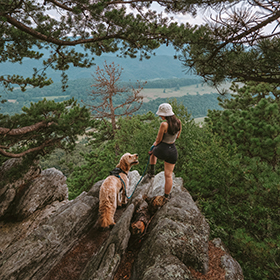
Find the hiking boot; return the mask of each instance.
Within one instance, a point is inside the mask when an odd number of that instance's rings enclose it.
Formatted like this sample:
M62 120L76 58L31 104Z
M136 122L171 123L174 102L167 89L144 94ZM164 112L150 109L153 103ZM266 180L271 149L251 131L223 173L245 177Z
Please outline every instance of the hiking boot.
M154 164L150 164L150 166L148 167L150 167L147 173L147 175L148 175L150 179L155 176L155 165Z
M172 199L171 198L171 193L167 194L164 194L164 197L168 200Z

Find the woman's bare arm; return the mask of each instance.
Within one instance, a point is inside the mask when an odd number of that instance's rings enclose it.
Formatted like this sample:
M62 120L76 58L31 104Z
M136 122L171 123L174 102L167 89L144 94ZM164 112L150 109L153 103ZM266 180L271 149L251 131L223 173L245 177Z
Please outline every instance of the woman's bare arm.
M156 140L153 145L156 146L161 142L163 137L164 133L166 133L168 128L168 124L166 122L162 122L161 124L157 135Z

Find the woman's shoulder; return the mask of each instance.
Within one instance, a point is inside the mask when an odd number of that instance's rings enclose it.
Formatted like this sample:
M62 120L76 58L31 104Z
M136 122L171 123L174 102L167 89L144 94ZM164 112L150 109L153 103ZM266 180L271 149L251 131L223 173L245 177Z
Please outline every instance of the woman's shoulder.
M160 128L165 134L168 129L168 123L166 122L162 122L160 126Z

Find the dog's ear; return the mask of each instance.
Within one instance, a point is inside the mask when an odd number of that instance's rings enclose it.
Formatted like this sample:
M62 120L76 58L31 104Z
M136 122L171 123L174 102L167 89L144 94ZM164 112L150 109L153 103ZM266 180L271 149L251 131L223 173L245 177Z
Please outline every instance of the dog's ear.
M123 157L121 158L119 163L116 167L120 168L124 171L128 171L129 170L129 166L125 157Z

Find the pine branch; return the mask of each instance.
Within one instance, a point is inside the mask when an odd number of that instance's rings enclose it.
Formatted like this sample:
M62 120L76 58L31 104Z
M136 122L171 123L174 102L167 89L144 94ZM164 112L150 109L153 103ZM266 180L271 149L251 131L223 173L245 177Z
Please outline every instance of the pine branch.
M15 136L23 135L30 132L37 130L43 127L48 127L54 123L55 122L46 122L42 121L32 125L15 129L11 129L2 127L0 127L0 135L4 135Z

